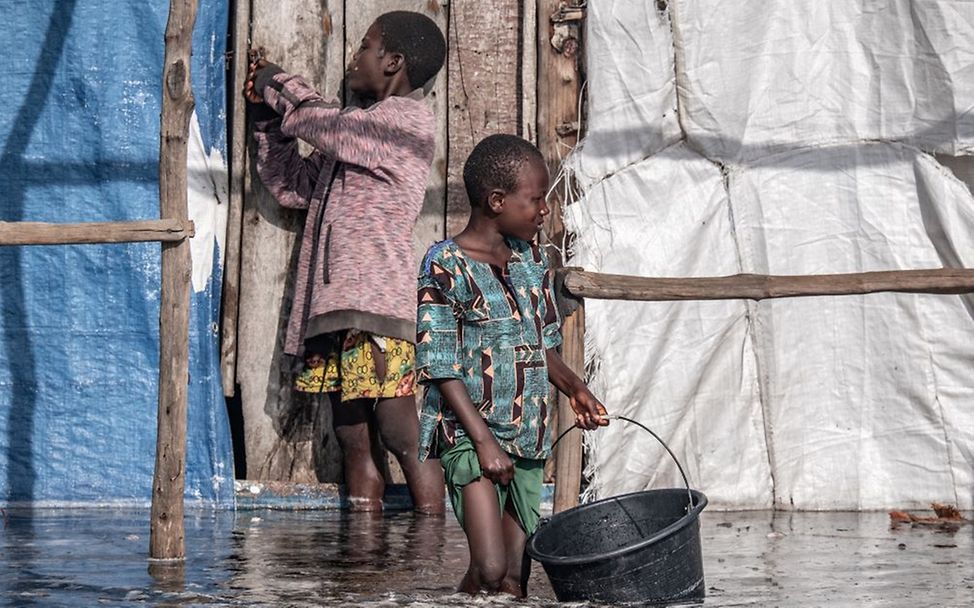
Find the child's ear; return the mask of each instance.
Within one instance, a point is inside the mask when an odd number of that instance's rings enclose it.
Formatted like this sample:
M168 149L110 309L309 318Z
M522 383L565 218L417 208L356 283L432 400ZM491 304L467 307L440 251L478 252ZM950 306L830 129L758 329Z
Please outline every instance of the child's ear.
M493 213L498 214L503 210L505 193L502 190L496 189L489 192L487 199L488 207Z
M385 65L385 72L387 76L392 76L399 72L404 70L405 64L405 57L400 53L387 53L385 57L386 60Z

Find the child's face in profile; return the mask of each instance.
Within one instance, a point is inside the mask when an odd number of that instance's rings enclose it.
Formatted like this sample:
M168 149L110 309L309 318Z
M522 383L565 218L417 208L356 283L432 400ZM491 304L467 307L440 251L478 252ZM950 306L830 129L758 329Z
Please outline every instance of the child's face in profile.
M545 200L549 182L547 167L539 160L531 159L521 165L515 190L504 195L502 208L498 217L498 226L502 234L528 241L533 240L541 229L545 218L551 212Z
M383 88L385 77L383 62L385 54L382 41L382 30L378 23L373 23L369 28L353 56L346 73L346 86L356 95L367 97L377 96Z

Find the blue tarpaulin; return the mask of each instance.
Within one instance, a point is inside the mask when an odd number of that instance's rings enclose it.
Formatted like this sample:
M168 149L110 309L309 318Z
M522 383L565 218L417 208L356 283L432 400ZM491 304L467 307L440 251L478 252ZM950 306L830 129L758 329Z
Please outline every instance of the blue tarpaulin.
M0 504L145 504L150 500L156 437L159 340L160 243L142 244L0 247ZM0 126L0 221L84 222L158 219L158 163L162 62L169 1L121 2L102 0L67 0L35 2L0 0L0 56L4 56L6 104ZM195 241L190 344L190 370L186 499L219 506L233 505L233 467L226 411L220 383L218 330L221 274L219 246L199 247ZM228 15L227 0L201 0L194 34L192 72L200 146L211 164L191 169L190 181L211 184L209 217L225 216L225 196L226 100L224 61ZM197 226L197 241L223 239L219 221ZM211 259L199 260L201 250Z

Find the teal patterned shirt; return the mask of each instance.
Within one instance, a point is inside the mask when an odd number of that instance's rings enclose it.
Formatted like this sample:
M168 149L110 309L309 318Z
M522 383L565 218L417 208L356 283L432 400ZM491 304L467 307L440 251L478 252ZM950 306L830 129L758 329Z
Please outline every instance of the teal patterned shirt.
M505 269L469 258L451 239L435 244L427 252L419 275L417 325L417 381L426 385L420 424L420 457L437 456L441 450L454 445L465 433L432 380L459 378L503 450L519 458L544 459L550 451L549 421L552 411L545 350L561 344L560 322L553 297L548 259L540 246L510 237L507 241L513 253Z

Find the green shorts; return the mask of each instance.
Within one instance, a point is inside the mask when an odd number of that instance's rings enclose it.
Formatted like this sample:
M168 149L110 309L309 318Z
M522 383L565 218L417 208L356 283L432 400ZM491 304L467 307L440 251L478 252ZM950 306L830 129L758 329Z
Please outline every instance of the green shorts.
M502 514L509 499L512 503L520 525L529 536L537 527L540 517L540 505L543 482L544 460L520 458L509 454L514 464L514 477L508 486L495 485ZM464 526L462 492L464 486L481 478L482 474L475 447L469 439L465 437L439 456L444 469L446 485L454 512L461 526Z

